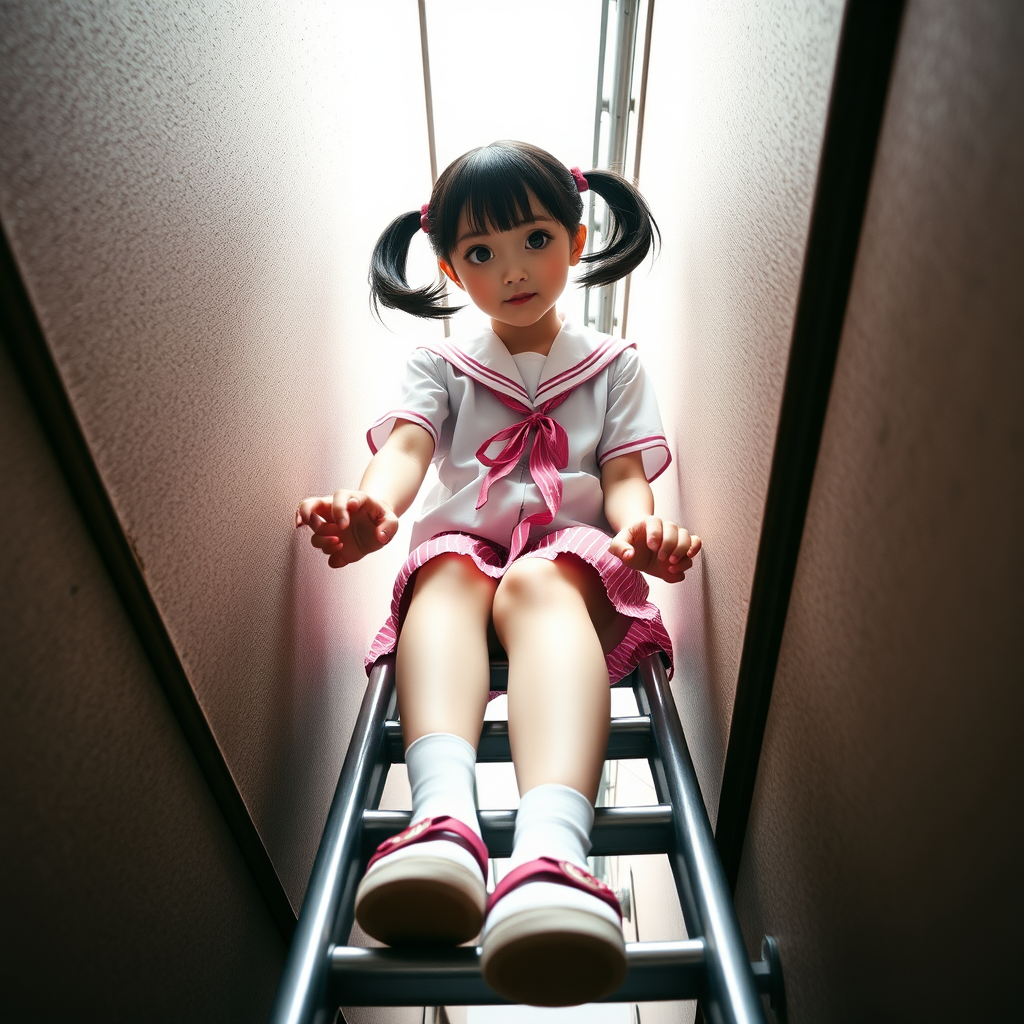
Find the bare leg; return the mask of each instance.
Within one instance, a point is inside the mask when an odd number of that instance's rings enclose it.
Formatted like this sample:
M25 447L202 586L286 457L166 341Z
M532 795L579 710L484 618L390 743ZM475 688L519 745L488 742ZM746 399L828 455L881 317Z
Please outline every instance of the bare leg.
M479 826L474 799L475 751L479 741L489 682L487 630L496 584L464 556L448 554L432 560L418 572L410 605L400 635L397 657L397 687L415 822L446 826L435 819L449 816L479 836ZM424 829L371 865L357 891L355 909L357 921L369 934L389 944L413 943L458 944L480 932L486 904L485 869L474 854L442 832L436 837Z
M500 897L488 913L482 943L482 973L489 986L513 1001L545 1005L571 1005L590 1001L616 989L626 974L626 959L619 915L584 885L582 890L558 883L566 875L579 881L584 875L595 799L607 742L610 713L609 680L600 636L615 626L617 617L594 570L578 559L568 556L549 561L538 558L520 560L506 573L494 597L494 626L509 655L509 705L510 737L521 797L511 867L526 872L519 885ZM551 871L554 864L559 881L541 878L537 870ZM578 868L574 876L566 865Z
M608 628L617 618L595 571L577 558L561 557L552 562L538 557L517 562L502 579L493 600L494 627L509 656L509 737L521 794L543 783L559 783L577 790L593 802L596 796L608 738L610 714L609 679L598 631Z
M414 592L399 638L396 663L398 700L405 746L430 733L452 733L468 741L474 748L478 745L489 686L489 664L486 634L497 582L479 571L468 556L449 554L434 558L417 573Z

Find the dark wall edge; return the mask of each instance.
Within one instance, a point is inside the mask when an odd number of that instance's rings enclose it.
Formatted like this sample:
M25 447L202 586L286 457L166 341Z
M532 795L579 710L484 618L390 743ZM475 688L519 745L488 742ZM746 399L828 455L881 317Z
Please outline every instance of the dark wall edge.
M286 944L291 940L297 922L285 891L194 692L103 483L23 283L5 232L0 228L0 335L90 534L165 695L277 927Z
M842 24L777 432L738 675L736 694L724 767L716 830L716 843L730 887L735 891L775 674L850 288L904 5L903 0L848 0Z

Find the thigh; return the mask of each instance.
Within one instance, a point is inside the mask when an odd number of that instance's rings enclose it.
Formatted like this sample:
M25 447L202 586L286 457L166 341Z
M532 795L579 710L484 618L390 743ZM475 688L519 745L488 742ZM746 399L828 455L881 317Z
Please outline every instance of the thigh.
M524 557L514 564L502 578L494 598L496 615L514 615L519 608L542 605L546 603L559 604L575 596L581 600L606 653L619 643L629 626L629 619L619 614L608 597L597 569L573 554L560 554L553 560L540 557Z
M496 582L479 571L470 557L445 553L421 567L412 583L414 591L398 637L396 664L399 709L406 746L429 732L455 733L475 746L478 741L489 685L486 634Z
M445 553L435 557L418 569L412 582L413 592L405 618L417 607L420 612L429 606L440 614L448 612L455 614L475 613L484 617L485 624L489 619L491 606L498 581L479 570L470 556L454 553Z

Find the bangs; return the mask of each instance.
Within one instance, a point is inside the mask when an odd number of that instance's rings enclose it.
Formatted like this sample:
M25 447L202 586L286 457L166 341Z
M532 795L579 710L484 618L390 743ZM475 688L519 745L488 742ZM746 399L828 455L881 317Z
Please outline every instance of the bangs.
M530 201L531 193L548 214L564 226L571 237L580 221L583 205L571 173L555 158L539 148L516 142L499 142L469 152L454 162L437 181L430 203L431 240L437 254L444 259L449 259L456 245L460 215L465 211L471 232L507 231L535 220Z
M472 231L507 231L535 218L531 208L529 192L534 190L524 186L521 179L515 175L505 173L500 168L495 172L473 175L465 175L466 196L459 210L460 215L464 211ZM538 194L537 199L546 206Z
M374 245L369 276L374 312L382 306L401 310L426 319L447 319L455 310L445 304L445 285L441 276L428 286L411 286L405 275L411 239L424 230L437 257L450 263L458 238L459 222L464 211L471 232L508 231L535 221L530 198L535 198L543 212L566 229L571 243L576 237L584 206L574 174L545 150L521 142L501 141L467 152L451 163L437 179L427 208L408 211L393 219ZM583 183L607 204L607 222L602 250L581 255L588 269L576 283L586 287L607 285L624 278L644 260L657 240L657 226L643 197L632 183L613 171L589 170Z

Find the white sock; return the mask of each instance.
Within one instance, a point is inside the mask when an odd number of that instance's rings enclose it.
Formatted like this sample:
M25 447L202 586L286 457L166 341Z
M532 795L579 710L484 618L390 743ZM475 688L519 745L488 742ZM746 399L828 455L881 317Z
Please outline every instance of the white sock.
M411 744L406 752L406 763L412 795L412 822L441 815L450 815L463 822L480 835L475 796L475 775L476 753L472 745L457 735L445 733L433 733L422 736Z
M530 790L522 796L516 818L514 847L509 866L510 870L526 862L542 856L565 860L587 869L586 857L591 847L590 834L594 818L594 809L589 800L575 789L559 784L544 784Z

